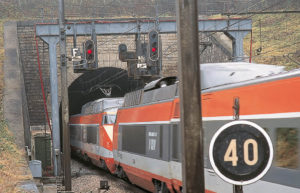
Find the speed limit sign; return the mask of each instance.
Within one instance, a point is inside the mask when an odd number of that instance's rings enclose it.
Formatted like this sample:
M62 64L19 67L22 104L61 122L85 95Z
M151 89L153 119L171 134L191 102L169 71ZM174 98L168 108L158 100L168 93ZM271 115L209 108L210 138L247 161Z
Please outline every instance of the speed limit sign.
M224 180L235 185L244 185L252 183L262 178L266 174L270 167L273 159L273 147L270 139L267 133L258 125L252 122L246 121L234 121L224 125L216 132L211 141L209 149L209 158L214 171Z

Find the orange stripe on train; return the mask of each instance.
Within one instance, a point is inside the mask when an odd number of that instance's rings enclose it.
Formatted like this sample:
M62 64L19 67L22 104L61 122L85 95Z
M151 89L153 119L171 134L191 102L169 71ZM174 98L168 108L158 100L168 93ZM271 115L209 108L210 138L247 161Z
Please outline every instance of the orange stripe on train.
M287 79L246 86L202 94L202 108L203 117L232 116L233 114L233 109L232 109L234 98L238 97L240 101L240 115L270 114L294 112L300 112L300 103L296 102L299 100L300 92L300 78L290 78L292 79ZM172 101L168 102L137 107L126 109L119 109L118 116L118 123L135 122L165 121L169 120L173 117L178 117L179 109L174 115L175 109L179 107L179 98L175 99L175 104L172 108Z

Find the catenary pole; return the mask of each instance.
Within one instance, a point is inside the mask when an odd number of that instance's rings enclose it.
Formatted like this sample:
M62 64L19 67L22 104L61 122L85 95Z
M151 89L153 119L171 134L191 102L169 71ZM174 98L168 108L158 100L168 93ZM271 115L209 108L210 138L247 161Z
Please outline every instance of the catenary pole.
M204 181L203 152L203 132L202 123L201 100L200 68L199 63L199 48L198 27L198 23L197 0L177 0L177 19L179 58L178 72L179 72L180 95L181 129L182 151L182 169L183 191L185 193L204 193L205 187Z
M70 157L70 136L68 124L69 118L68 95L67 74L67 70L66 49L66 40L65 25L64 4L64 0L59 0L59 26L60 32L59 36L60 36L60 47L61 69L61 85L62 107L62 118L63 140L63 149L64 157L63 155L64 165L64 180L65 190L67 191L71 191L71 178Z

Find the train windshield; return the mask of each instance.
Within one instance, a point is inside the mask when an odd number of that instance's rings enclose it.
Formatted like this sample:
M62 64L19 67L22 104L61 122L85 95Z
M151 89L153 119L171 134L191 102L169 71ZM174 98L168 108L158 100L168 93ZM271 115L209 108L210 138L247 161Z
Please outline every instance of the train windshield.
M107 115L103 115L103 125L106 124L114 124L116 119L116 115L114 114L105 114Z

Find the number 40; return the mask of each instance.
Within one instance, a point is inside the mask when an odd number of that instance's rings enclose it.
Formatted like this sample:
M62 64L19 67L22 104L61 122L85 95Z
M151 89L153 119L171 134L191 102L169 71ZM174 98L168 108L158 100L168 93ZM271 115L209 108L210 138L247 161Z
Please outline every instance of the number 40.
M244 161L247 165L251 166L256 164L258 160L258 147L257 142L253 139L247 139L244 143L243 147L244 153ZM237 150L236 139L232 139L228 147L224 156L224 161L230 161L232 162L232 166L237 166L238 157L237 156ZM249 160L249 145L252 144L253 148L253 160Z

